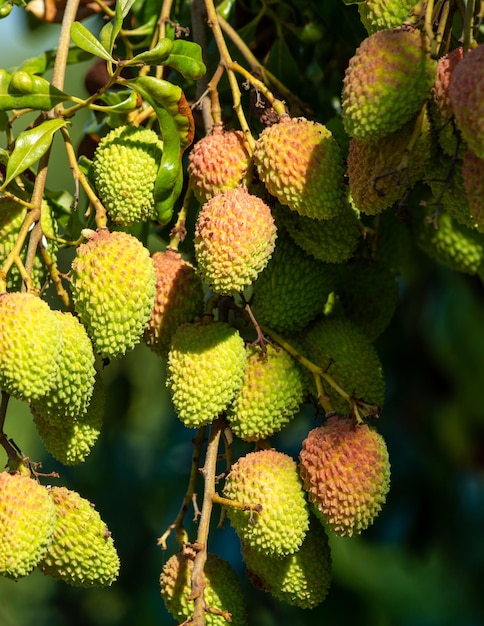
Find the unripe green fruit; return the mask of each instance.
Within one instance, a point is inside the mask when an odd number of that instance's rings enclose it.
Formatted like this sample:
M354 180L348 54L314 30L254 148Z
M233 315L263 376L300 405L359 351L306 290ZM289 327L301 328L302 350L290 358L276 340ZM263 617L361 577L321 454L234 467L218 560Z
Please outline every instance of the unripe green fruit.
M330 587L332 570L330 548L328 542L328 538L323 526L315 516L311 514L309 529L298 551L293 554L281 557L272 557L249 548L243 544L242 551L243 558L248 570L248 575L251 581L256 587L268 592L277 599L290 605L306 609L310 609L320 604L325 598Z
M381 30L364 39L349 63L344 79L342 95L343 120L346 132L351 136L364 140L374 140L397 130L415 116L429 95L434 78L436 64L428 55L425 33L411 27Z
M204 204L198 216L195 228L195 253L199 271L204 281L214 292L224 294L233 294L241 291L252 283L266 266L274 249L276 238L276 228L270 208L262 199L252 194L245 188L239 187L213 197Z
M52 538L55 521L55 509L46 489L35 480L19 473L0 472L0 574L9 578L16 579L28 575L43 557Z
M256 441L269 437L283 428L296 414L304 398L305 386L302 373L298 364L283 348L275 348L270 344L265 347L265 355L259 346L247 347L247 363L245 369L243 383L227 413L231 428L235 435L246 441Z
M283 115L279 123L266 127L257 139L253 157L260 178L269 192L278 199L280 203L288 206L301 215L319 219L330 219L339 214L341 207L345 208L346 196L343 182L344 178L343 162L340 148L329 129L322 124L302 118L292 118Z
M56 510L56 519L53 537L46 553L38 566L43 573L55 579L62 580L70 585L83 587L102 586L109 586L117 579L119 571L119 559L109 530L92 504L76 492L63 487L52 487L48 491Z
M213 553L208 553L203 573L204 583L204 597L207 609L205 613L205 619L207 626L225 626L228 622L225 616L230 616L230 623L236 626L247 626L245 606L241 588L237 576L229 563ZM189 599L192 590L191 583L194 555L187 553L178 553L170 557L163 568L160 578L161 595L168 611L179 623L188 619L194 614L194 601ZM210 608L224 612L225 615L210 612Z
M309 525L309 511L295 461L287 454L271 449L266 449L249 453L239 459L231 468L226 480L222 495L240 506L226 506L228 518L243 543L252 549L271 556L282 556L296 552L302 543Z
M211 422L228 407L241 385L246 361L246 353L243 339L236 329L223 322L197 323L179 325L172 339L172 344L168 355L166 384L170 391L174 408L180 420L189 428L197 428Z
M244 133L239 130L230 129L226 130L220 125L216 125L211 133L195 143L188 156L188 165L187 170L191 187L197 200L202 204L216 195L249 183L251 158L245 143Z
M162 155L162 142L153 130L134 126L121 126L112 130L99 142L94 155L92 168L97 191L111 219L120 226L128 226L137 222L156 219L153 191Z
M27 401L34 400L48 393L57 379L58 369L58 360L62 344L59 322L47 303L31 293L12 292L0 294L0 388L16 397Z
M99 355L104 358L115 358L123 355L140 341L151 314L155 296L156 276L153 262L148 251L137 238L124 232L110 232L103 229L96 231L83 231L90 239L79 247L72 263L71 279L72 293L75 309L88 332Z
M341 536L350 536L360 533L371 525L384 504L389 489L390 467L387 447L383 438L366 424L356 424L352 418L332 416L322 426L311 430L307 437L303 442L300 457L300 473L306 490L317 514L332 531Z
M401 26L411 15L412 9L415 4L414 0L366 0L357 5L361 20L368 33L372 34L380 30L395 28Z

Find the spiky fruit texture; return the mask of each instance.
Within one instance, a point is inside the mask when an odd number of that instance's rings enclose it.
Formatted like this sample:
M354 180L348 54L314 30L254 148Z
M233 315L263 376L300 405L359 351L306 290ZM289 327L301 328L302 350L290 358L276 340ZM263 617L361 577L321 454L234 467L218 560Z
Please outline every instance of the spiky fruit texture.
M397 130L414 117L428 96L434 79L435 62L429 59L426 50L425 34L411 27L381 30L364 39L349 63L344 76L342 96L343 120L345 129L350 136L365 140L374 140Z
M484 62L484 44L480 44L467 52L463 58L456 66L452 74L449 89L449 95L457 126L468 146L479 158L484 158L484 76L482 69Z
M223 614L217 614L209 610L205 612L205 619L207 626L226 626L227 622L226 616L230 615L230 623L236 626L247 626L246 611L242 591L236 574L228 562L214 554L208 553L203 574L205 584L204 591L204 597L207 608L223 612ZM188 598L192 591L191 580L194 555L179 553L171 556L164 566L160 578L161 595L168 611L179 623L184 622L192 616L194 611L194 602Z
M250 580L256 587L268 592L276 598L290 605L306 609L310 609L320 604L325 598L330 587L332 570L331 555L328 538L323 526L315 516L311 514L309 529L298 552L282 557L271 557L242 545L242 556L247 567Z
M43 557L52 538L55 521L55 509L46 489L35 480L28 476L18 473L0 472L0 574L9 578L16 579L28 575Z
M308 120L302 117L294 118L283 116L279 123L266 127L257 139L253 157L260 178L269 192L283 204L302 215L319 219L330 219L338 214L341 206L345 206L344 174L341 150L329 129L321 123Z
M299 366L290 354L281 348L275 348L270 344L265 347L265 354L259 346L248 346L247 351L247 363L245 369L243 383L227 413L227 417L230 423L233 433L245 441L256 441L269 437L283 428L296 414L304 398L305 386L302 373Z
M292 239L288 234L279 230L278 242L272 258L253 286L253 300L251 304L252 310L258 322L280 332L298 332L321 312L333 287L332 278L332 266L319 261L305 253Z
M95 151L92 167L96 188L110 218L119 226L128 226L138 222L156 218L153 193L157 174L162 155L162 142L153 130L141 127L123 125L114 129L101 139Z
M154 265L149 252L136 237L124 232L110 232L104 228L97 231L84 231L89 238L87 242L79 246L71 267L71 286L75 309L88 332L99 355L104 358L114 358L122 356L139 342L152 312L155 297L156 277Z
M246 454L233 464L227 477L223 491L224 496L235 503L246 505L247 510L238 506L226 506L227 516L242 542L250 548L270 556L283 556L296 552L301 545L308 529L309 521L309 511L295 461L287 454L271 449L265 449Z
M185 260L179 252L173 249L166 249L165 251L155 252L152 256L156 274L156 292L153 310L143 336L145 343L156 353L166 355L168 351L173 334L179 325L190 322L203 312L204 298L203 286L200 278L192 264Z
M468 202L469 210L473 226L480 232L484 234L484 159L478 157L469 149L464 152L462 163L462 172L463 184Z
M119 559L109 530L92 504L76 492L63 487L51 487L48 491L56 510L56 519L53 537L45 555L38 566L44 574L73 586L87 587L98 586L110 586L116 579L119 572Z
M62 345L58 361L59 365L56 378L52 388L48 394L32 401L32 409L46 420L53 423L62 423L68 415L81 415L87 411L93 391L95 378L95 358L91 341L84 327L76 317L68 312L54 311L61 331Z
M170 391L174 408L179 418L186 427L195 428L210 423L223 411L228 407L241 385L246 361L246 354L244 342L237 330L224 322L196 322L181 324L173 335L171 347L168 355L166 384Z
M332 531L341 536L350 536L360 533L371 525L385 502L390 483L390 466L387 446L382 436L366 424L356 425L352 418L332 416L322 426L311 430L303 442L300 454L300 473L306 490L317 514Z
M348 260L355 251L361 235L359 219L356 211L347 203L345 207L341 206L340 212L333 218L325 220L319 220L302 216L282 205L278 205L275 211L276 220L281 222L297 245L308 254L325 263L342 263Z
M411 10L415 3L414 0L368 0L358 4L358 9L362 23L370 35L377 31L381 30L394 28L402 25L411 15Z
M244 187L239 187L213 197L204 204L197 218L194 243L196 259L201 276L215 293L233 294L241 291L252 283L266 266L274 249L276 238L276 228L270 208L262 199L252 194Z
M36 399L48 393L57 379L59 356L62 342L59 322L47 303L32 293L11 292L0 294L0 388L15 397L28 401Z
M226 130L220 125L216 125L212 132L195 143L188 157L188 163L187 170L191 187L197 200L202 204L216 195L241 186L248 183L251 160L245 141L243 131L232 129Z
M418 180L422 178L426 171L430 157L430 136L427 123L410 151L408 147L409 140L416 122L413 120L397 130L381 138L373 140L362 140L355 138L350 139L347 164L348 168L347 172L351 196L357 209L365 214L376 215L388 208L407 194Z
M352 321L342 318L323 318L319 319L300 336L301 344L309 359L328 373L343 390L355 398L374 404L379 407L383 407L385 385L381 362L375 348L360 328ZM333 410L339 413L346 414L349 410L349 403L326 383L322 381L325 390L331 401Z

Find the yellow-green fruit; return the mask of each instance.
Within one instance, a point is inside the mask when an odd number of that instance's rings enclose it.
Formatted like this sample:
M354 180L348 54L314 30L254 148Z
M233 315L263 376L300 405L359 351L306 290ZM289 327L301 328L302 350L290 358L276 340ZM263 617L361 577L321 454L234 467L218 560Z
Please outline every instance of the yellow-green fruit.
M233 294L241 291L252 283L266 266L274 249L276 238L276 228L270 208L262 199L252 194L244 187L239 187L213 197L204 204L198 216L195 228L195 253L199 271L203 279L215 293Z
M325 220L320 220L302 216L283 205L278 205L275 211L276 219L280 221L297 245L303 249L307 254L311 255L316 259L326 263L342 263L348 260L355 251L361 236L360 224L357 212L352 208L348 202L345 207L341 206L341 210L335 217Z
M412 14L412 9L415 4L415 0L367 0L357 4L361 20L368 33L372 34L377 31L401 26Z
M371 525L379 513L386 499L390 483L390 466L388 452L385 441L380 434L366 424L356 424L352 418L332 416L322 426L311 430L303 442L300 454L300 472L304 486L318 516L332 531L341 536L350 536L360 533Z
M154 306L143 337L146 344L155 352L164 355L168 352L172 336L178 326L184 323L191 322L197 316L202 315L204 304L204 295L202 282L194 267L177 251L173 249L168 249L162 252L155 252L152 256L156 274L156 292Z
M222 495L240 506L226 506L227 516L242 542L250 548L270 556L283 556L296 552L301 545L308 529L309 521L309 510L295 461L287 454L271 449L265 449L246 454L233 464L227 477Z
M474 48L470 49L456 66L452 74L449 87L449 95L455 118L456 124L469 148L480 158L484 158L484 74L482 70L484 63L484 44L480 44Z
M283 428L297 413L305 395L305 386L302 373L298 364L286 351L268 344L265 348L265 354L259 346L248 346L247 351L247 363L245 369L243 383L227 413L227 417L230 423L233 433L245 441L256 441L269 437Z
M104 228L96 231L83 231L88 238L87 242L79 246L71 267L71 285L75 309L92 340L97 353L104 358L115 358L123 355L140 341L151 314L155 298L156 276L153 261L148 251L137 238L124 232L110 232Z
M220 125L216 125L211 133L195 143L188 156L188 165L187 170L191 187L197 200L202 204L216 195L249 183L251 158L248 151L243 131L231 129L226 130Z
M61 580L70 585L83 587L102 586L109 586L117 579L119 571L119 558L111 534L92 504L76 492L63 487L52 487L48 491L55 507L56 519L53 537L45 555L38 566L43 573L55 579Z
M262 132L256 142L253 158L260 178L269 192L283 204L302 215L319 219L330 219L339 214L341 207L345 207L346 195L344 187L344 174L341 150L329 129L322 124L302 118L292 118L283 115L279 123L266 127Z
M289 235L280 230L275 251L267 267L261 274L253 286L253 300L251 304L252 310L258 322L279 332L297 332L322 312L327 299L333 288L333 265L326 264L305 253L292 239Z
M191 324L187 323L179 326L172 338L172 344L168 355L166 384L170 391L174 408L180 420L189 428L196 428L211 422L229 406L242 383L246 359L244 341L237 330L224 322L196 322Z
M352 321L342 318L327 318L323 317L307 328L300 338L302 346L310 360L327 372L342 389L353 397L378 406L383 407L385 384L381 362L373 345L360 328ZM346 414L349 410L349 403L328 384L323 379L322 384L331 401L333 410L339 413Z
M315 516L311 514L309 529L300 548L295 553L282 557L273 557L266 555L242 545L242 555L248 570L248 575L252 583L258 588L268 592L277 599L290 605L306 609L311 609L318 605L325 599L330 587L332 571L331 554L327 535L323 526Z
M229 622L235 626L246 626L247 622L245 605L240 583L236 574L228 562L214 554L208 553L203 573L204 585L204 597L207 609L214 608L216 612L205 611L206 626L225 626ZM188 553L179 553L171 556L165 564L160 577L161 595L168 610L178 623L185 622L194 614L194 601L188 598L192 591L191 580L194 556Z
M55 521L55 510L52 502L45 487L30 477L19 473L0 472L0 574L9 578L16 579L28 575L43 557L52 538Z
M34 400L48 393L57 379L58 369L58 361L62 344L60 326L57 318L46 302L31 293L12 292L0 294L0 388L13 396L26 401Z
M128 226L140 221L156 219L153 191L162 155L162 143L155 131L143 127L121 126L114 129L101 139L96 149L93 160L93 175L98 194L113 222L121 226Z
M344 76L342 96L343 120L346 132L352 137L364 140L374 140L397 130L415 116L428 97L434 79L436 62L430 59L427 52L427 44L424 32L408 27L381 30L364 39L349 63Z
M466 150L463 156L462 163L462 175L463 183L469 207L469 211L473 225L479 232L484 233L484 160L477 157L471 150Z

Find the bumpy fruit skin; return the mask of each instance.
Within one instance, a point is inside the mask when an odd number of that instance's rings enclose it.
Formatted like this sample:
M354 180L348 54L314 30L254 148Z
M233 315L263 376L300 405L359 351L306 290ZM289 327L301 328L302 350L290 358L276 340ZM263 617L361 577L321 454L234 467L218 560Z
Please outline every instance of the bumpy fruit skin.
M156 292L153 310L143 336L145 343L155 352L162 355L166 355L169 349L172 336L179 325L190 322L198 316L202 314L204 305L204 295L202 282L194 267L177 251L172 248L161 252L155 252L152 256L156 274Z
M56 510L56 519L53 537L45 555L38 566L44 574L73 586L85 587L100 586L110 586L117 578L119 571L119 559L109 530L91 503L76 492L63 487L52 487L48 491Z
M214 554L208 553L204 571L205 586L204 591L204 597L207 607L230 613L230 623L236 626L247 626L246 611L242 591L236 574L228 562ZM189 554L178 553L171 556L165 564L160 577L161 595L168 611L180 624L192 616L194 609L194 601L187 598L191 593L191 576L193 568L193 556ZM205 617L207 626L224 626L228 623L224 616L207 611Z
M155 298L156 276L154 265L149 252L137 238L124 232L110 232L104 228L98 231L86 233L90 239L79 247L71 269L71 286L75 309L86 328L92 340L96 351L102 358L115 358L123 355L140 341L151 314Z
M384 438L366 424L356 425L352 418L332 416L322 426L311 430L303 442L300 454L300 474L316 513L332 531L341 536L350 536L360 533L371 525L385 502L390 483L390 466L388 452Z
M330 219L338 214L341 206L345 206L344 174L341 150L329 129L322 124L302 118L292 118L283 115L279 123L266 127L259 136L256 142L253 158L260 178L269 192L283 204L302 215L319 219Z
M435 72L435 62L428 58L424 33L409 27L381 30L364 39L349 63L344 76L342 96L343 120L346 132L352 137L364 140L374 140L397 130L414 117L429 95Z
M456 66L452 74L449 89L449 95L457 126L468 146L479 158L484 158L484 76L482 69L484 62L484 45L480 44L466 53L463 58Z
M259 346L248 346L247 351L248 355L242 385L227 413L227 417L230 423L233 433L245 441L256 441L269 437L283 428L296 414L305 396L305 386L302 373L297 363L286 351L281 348L276 349L271 345L267 345L265 355Z
M204 281L216 293L233 294L241 291L252 283L266 266L274 249L276 238L276 228L270 208L262 199L252 194L243 186L213 197L204 204L198 216L195 228L195 253L199 271Z
M382 408L384 399L385 384L381 362L375 348L360 328L353 322L344 318L326 318L322 317L307 328L300 338L301 344L309 359L328 373L343 390L354 397L376 405ZM349 404L327 384L323 380L323 386L332 403L333 410L342 414L348 413Z
M113 222L121 226L129 226L136 222L156 219L153 194L155 182L162 154L162 142L153 130L132 126L121 126L114 129L101 139L96 149L93 160L93 175L99 196Z
M168 355L166 384L170 391L174 408L179 418L186 427L195 428L210 423L223 411L228 407L241 385L246 361L246 353L243 339L235 328L223 322L197 322L181 324L173 336L171 347Z
M62 344L59 322L47 303L31 293L12 292L0 294L0 388L17 398L28 401L36 399L48 393L56 380L58 371L58 359Z
M187 170L191 187L197 200L202 204L214 196L249 183L251 159L245 143L243 131L232 129L226 130L220 125L216 125L211 133L195 143L188 156L188 163Z
M17 579L29 574L43 557L52 538L55 521L55 509L46 489L35 480L28 476L18 473L0 472L0 574L9 578Z
M402 25L411 14L411 10L415 4L414 0L368 0L358 4L358 9L362 23L370 35L380 30L395 28Z
M318 605L325 599L330 587L332 570L331 554L327 535L323 526L315 516L311 514L309 529L300 548L293 554L283 557L271 557L242 545L242 555L248 570L249 579L256 587L268 592L276 598L290 605L306 609L311 609Z
M242 542L252 549L271 556L284 556L296 552L302 543L308 529L309 521L309 511L295 461L287 454L271 449L266 449L249 453L242 457L233 465L227 477L222 495L230 500L253 507L249 510L227 506L227 516ZM257 512L258 505L262 509Z
M484 233L484 159L480 159L470 150L466 150L463 156L462 163L462 175L463 183L468 203L472 224L479 232Z

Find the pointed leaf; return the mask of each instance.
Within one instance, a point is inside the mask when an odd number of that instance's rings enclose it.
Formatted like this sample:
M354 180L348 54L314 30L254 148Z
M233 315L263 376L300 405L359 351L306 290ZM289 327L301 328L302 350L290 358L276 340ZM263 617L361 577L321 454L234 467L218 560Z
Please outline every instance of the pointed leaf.
M173 41L168 38L163 38L158 43L154 49L143 52L137 55L133 58L126 62L126 65L146 64L153 65L161 65L169 56L173 47Z
M80 48L95 56L102 58L108 61L115 62L115 61L106 49L100 42L84 25L79 22L74 22L71 27L70 35L73 42Z
M202 51L200 46L194 42L179 40L175 40L170 54L164 64L169 66L177 70L186 78L196 80L202 77L206 72L206 67L202 58Z
M29 108L46 111L63 102L72 98L68 95L54 87L46 80L39 76L22 71L17 71L11 74L0 68L0 110L9 110L25 108Z

